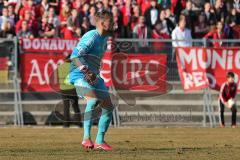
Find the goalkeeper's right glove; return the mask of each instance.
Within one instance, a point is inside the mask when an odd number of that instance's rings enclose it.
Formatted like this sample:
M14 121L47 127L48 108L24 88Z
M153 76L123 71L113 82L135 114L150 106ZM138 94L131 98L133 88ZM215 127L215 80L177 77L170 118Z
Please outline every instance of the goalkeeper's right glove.
M96 84L97 80L97 78L96 74L91 71L86 65L81 66L79 67L80 71L84 73L85 75L84 79L91 85L92 85Z

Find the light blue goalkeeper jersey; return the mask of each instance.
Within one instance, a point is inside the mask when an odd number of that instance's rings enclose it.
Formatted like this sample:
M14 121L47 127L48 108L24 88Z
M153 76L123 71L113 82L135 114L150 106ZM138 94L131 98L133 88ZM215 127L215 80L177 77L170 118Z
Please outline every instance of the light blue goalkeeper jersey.
M80 41L75 48L74 48L72 53L70 59L77 58L81 61L82 64L87 65L90 70L96 74L99 74L100 65L103 55L107 48L107 41L108 37L104 36L101 36L97 30L95 29L96 30L92 30L84 34ZM73 62L71 62L69 78L70 82L73 83L78 79L84 77L84 75L76 66Z

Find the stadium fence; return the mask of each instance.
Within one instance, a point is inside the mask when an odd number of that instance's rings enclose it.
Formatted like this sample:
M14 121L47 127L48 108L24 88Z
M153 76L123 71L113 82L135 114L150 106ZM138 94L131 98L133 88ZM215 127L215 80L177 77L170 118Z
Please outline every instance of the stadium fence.
M21 74L23 74L19 72L19 40L16 38L12 39L0 39L0 49L2 46L1 52L2 52L0 57L7 57L8 61L7 77L7 81L0 81L1 85L0 94L13 93L12 99L2 96L0 103L1 106L10 106L12 105L14 109L13 120L15 126L23 126L24 124L23 109L22 105L30 103L34 103L35 101L29 102L22 100L21 83ZM148 55L149 54L167 54L167 66L168 70L167 75L167 81L171 84L176 84L180 83L180 79L178 73L177 64L175 58L175 48L171 46L174 41L170 39L116 39L111 43L113 52L129 54L137 54L139 53ZM211 90L208 88L204 90L202 96L203 96L202 107L202 125L206 127L209 123L210 128L216 126L216 115L212 103L212 95ZM192 39L192 46L199 47L209 47L215 40L199 39ZM121 114L121 110L118 106L114 112L114 124L116 127L124 124L121 117L128 111L126 111ZM216 40L222 42L224 47L236 47L240 45L240 41L236 39L230 40L224 39L226 40ZM1 116L5 116L11 113L6 113L2 112ZM173 87L172 93L177 89ZM39 99L37 103L41 103L41 99ZM4 75L2 71L0 76Z

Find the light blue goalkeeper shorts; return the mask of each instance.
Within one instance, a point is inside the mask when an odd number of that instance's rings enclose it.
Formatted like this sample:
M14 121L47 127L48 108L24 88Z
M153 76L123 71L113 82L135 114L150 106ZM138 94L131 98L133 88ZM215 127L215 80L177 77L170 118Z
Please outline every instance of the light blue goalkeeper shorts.
M99 76L95 85L91 85L83 78L79 78L74 81L74 85L76 89L76 91L78 95L80 98L84 98L85 96L86 95L91 92L92 92L93 90L96 95L98 99L103 100L109 96L108 87L106 87L106 86L103 79L100 77Z

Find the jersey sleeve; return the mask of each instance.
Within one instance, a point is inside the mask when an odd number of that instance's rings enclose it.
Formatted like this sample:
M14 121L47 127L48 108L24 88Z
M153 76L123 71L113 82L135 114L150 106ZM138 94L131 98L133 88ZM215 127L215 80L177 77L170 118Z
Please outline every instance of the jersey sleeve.
M80 57L89 53L89 51L93 48L95 41L97 37L97 35L93 32L89 32L87 33L83 36L78 44L74 49L71 55L70 59L74 59L75 58Z

